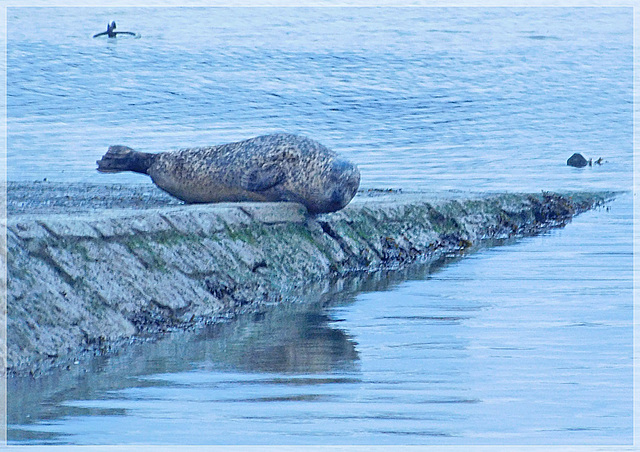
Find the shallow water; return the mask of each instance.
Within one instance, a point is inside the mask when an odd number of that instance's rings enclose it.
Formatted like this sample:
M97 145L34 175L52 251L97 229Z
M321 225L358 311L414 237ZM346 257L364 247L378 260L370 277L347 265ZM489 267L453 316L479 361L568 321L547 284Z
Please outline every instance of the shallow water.
M630 8L409 8L403 9L295 8L39 9L11 8L8 12L8 151L10 180L149 182L140 175L96 175L95 163L109 144L122 143L146 152L220 143L278 131L306 134L343 153L361 166L363 187L508 191L632 189L632 17ZM382 275L316 302L284 306L204 331L174 334L156 343L137 344L116 356L99 357L39 379L9 379L9 439L12 444L68 443L73 444L154 443L236 444L627 444L632 442L632 196L626 193L605 208L581 215L564 229L478 252L437 269L415 269L406 273ZM118 20L118 29L139 32L140 39L91 39L109 20ZM603 157L606 164L582 169L567 168L565 161L576 150L591 158Z

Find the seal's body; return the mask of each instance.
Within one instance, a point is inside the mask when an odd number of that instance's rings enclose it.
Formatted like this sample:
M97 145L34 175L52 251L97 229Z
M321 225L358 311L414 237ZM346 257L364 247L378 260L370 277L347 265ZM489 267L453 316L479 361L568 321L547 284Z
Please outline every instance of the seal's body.
M106 154L97 163L99 172L133 171L149 175L157 186L172 195L188 203L207 203L237 201L289 201L302 203L312 214L337 211L348 204L358 189L360 178L359 170L354 164L338 157L336 153L317 142L308 138L289 134L277 134L259 137L239 142L209 147L183 149L179 151L154 154L138 152L124 146L111 146Z

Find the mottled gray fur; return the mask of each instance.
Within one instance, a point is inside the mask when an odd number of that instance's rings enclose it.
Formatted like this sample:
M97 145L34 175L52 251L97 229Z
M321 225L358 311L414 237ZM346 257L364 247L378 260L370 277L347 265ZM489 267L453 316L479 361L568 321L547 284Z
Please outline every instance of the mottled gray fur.
M174 196L188 203L205 203L235 201L290 201L302 203L312 213L333 212L346 206L356 193L359 185L360 175L358 168L351 162L339 158L337 154L316 141L304 137L288 134L262 136L239 142L209 147L193 148L155 154L138 152L124 146L112 146L98 163L98 171L105 172L134 171L149 175L157 186Z

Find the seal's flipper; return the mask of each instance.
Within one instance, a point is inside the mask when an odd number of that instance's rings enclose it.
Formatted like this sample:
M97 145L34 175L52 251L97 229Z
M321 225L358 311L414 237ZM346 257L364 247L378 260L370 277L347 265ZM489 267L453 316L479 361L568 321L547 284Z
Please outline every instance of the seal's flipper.
M241 187L246 190L254 192L262 192L274 187L279 184L285 179L285 175L282 169L284 165L289 164L300 159L300 154L298 150L292 147L282 146L278 146L262 157L254 160L254 162L258 167L247 172L241 179Z
M148 169L151 165L157 154L145 153L136 151L128 147L119 145L109 147L108 151L101 159L96 162L98 166L97 170L100 172L110 173L126 171L131 171L146 174Z
M274 165L267 166L252 170L243 175L241 182L241 187L246 190L254 192L261 192L273 187L280 183L284 180L284 173L278 166Z

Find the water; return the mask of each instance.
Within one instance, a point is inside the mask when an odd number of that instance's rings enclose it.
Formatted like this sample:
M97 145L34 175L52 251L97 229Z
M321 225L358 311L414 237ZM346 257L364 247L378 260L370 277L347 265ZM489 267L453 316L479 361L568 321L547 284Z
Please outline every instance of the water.
M348 156L362 168L362 187L489 191L632 189L632 10L628 8L158 8L154 9L12 8L8 10L8 179L31 180L150 183L141 175L96 175L94 163L110 144L121 143L146 152L228 142L278 130L307 135ZM171 335L156 343L136 345L116 356L100 357L37 380L9 379L9 441L15 444L69 443L324 444L629 444L632 440L632 196L627 192L606 208L581 215L564 229L478 253L436 269L416 269L406 274L380 275L317 303L303 303L279 308L204 331ZM91 39L113 19L120 30L138 31L142 38ZM607 163L579 170L564 165L573 151Z
M530 190L595 187L628 189L631 185L632 125L632 18L630 9L586 8L515 9L365 8L177 8L153 9L11 8L8 13L8 128L9 179L149 182L141 175L96 175L95 162L110 144L121 143L145 152L228 142L279 131L308 135L347 155L362 167L363 187L404 186L433 189ZM609 163L596 171L568 171L563 163L576 150L588 157L604 157ZM111 19L117 19L119 29L140 32L141 39L91 39Z

